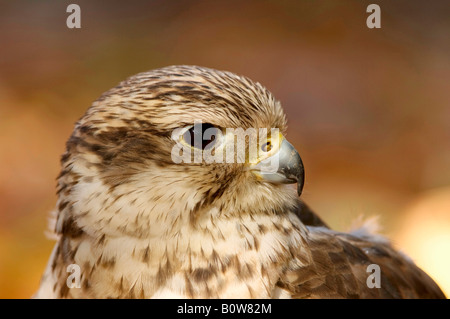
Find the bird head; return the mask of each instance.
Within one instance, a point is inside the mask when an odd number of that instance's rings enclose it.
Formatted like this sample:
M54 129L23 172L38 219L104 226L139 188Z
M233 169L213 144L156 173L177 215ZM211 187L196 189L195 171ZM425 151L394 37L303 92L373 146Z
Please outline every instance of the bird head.
M58 183L58 216L57 231L80 230L93 234L126 235L139 237L168 235L184 224L197 225L204 219L244 214L275 214L285 211L288 205L294 207L303 187L304 171L299 154L285 138L286 119L280 103L260 84L232 73L194 66L171 66L132 76L98 98L78 122L67 144L67 149L62 158L62 169ZM288 184L297 183L297 192Z

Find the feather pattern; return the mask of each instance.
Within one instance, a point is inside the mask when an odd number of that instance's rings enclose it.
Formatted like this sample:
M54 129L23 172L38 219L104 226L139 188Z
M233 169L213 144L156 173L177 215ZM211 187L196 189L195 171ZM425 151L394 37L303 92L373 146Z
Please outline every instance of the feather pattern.
M444 296L436 284L408 258L395 250L388 240L365 231L341 233L332 230L298 198L295 189L288 185L268 183L257 179L246 167L246 163L173 163L171 152L175 144L171 134L175 129L191 125L197 120L222 128L277 128L284 134L286 130L286 118L279 102L260 84L232 73L194 66L172 66L138 74L127 79L98 98L76 124L61 160L61 172L58 178L54 231L57 241L35 298L438 298ZM381 288L368 288L367 283L367 265L378 264L381 270ZM68 288L68 265L78 265L80 270L79 288Z

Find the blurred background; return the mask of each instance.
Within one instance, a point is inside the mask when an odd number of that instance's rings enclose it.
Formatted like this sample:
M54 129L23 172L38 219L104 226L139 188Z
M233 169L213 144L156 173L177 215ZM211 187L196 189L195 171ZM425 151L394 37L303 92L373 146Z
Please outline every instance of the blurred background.
M127 77L139 72L174 64L194 64L235 72L262 83L282 102L289 120L288 137L300 152L306 168L306 184L302 198L334 228L345 231L358 216L379 216L383 234L391 237L395 245L409 255L450 294L450 1L377 1L373 0L269 1L86 1L28 1L0 1L0 298L28 298L35 292L54 243L46 237L47 219L56 202L55 189L60 157L75 122L99 95ZM81 29L68 29L66 8L71 2L81 6ZM371 2L381 6L381 29L368 29L366 8Z

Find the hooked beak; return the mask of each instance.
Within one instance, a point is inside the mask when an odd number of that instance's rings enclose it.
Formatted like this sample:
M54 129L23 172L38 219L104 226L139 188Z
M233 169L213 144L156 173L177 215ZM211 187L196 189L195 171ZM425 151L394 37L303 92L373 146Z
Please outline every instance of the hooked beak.
M262 158L259 162L250 166L250 169L252 173L262 180L276 184L288 184L297 183L297 192L300 197L304 184L304 167L300 156L296 149L280 134L281 143L278 143L278 149L271 153L269 157Z

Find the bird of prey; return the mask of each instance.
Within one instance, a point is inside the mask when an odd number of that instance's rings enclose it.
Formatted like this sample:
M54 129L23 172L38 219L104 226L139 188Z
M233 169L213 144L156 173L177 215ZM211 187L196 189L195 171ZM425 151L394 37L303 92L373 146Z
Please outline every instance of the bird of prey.
M195 66L170 66L132 76L99 97L76 124L61 160L62 167L58 179L54 229L57 240L35 298L445 298L437 284L405 255L394 249L389 240L364 227L349 233L339 232L331 229L300 200L304 179L303 165L297 150L285 139L286 119L281 105L267 89L245 77L228 72ZM276 128L279 134L265 136L255 156L233 157L231 161L180 160L180 152L174 150L178 144L200 153L227 147L232 141L225 129L253 129L245 138L245 147L255 140L253 133ZM267 170L261 164L275 158L279 161L275 169ZM214 138L204 136L207 129L216 133Z

